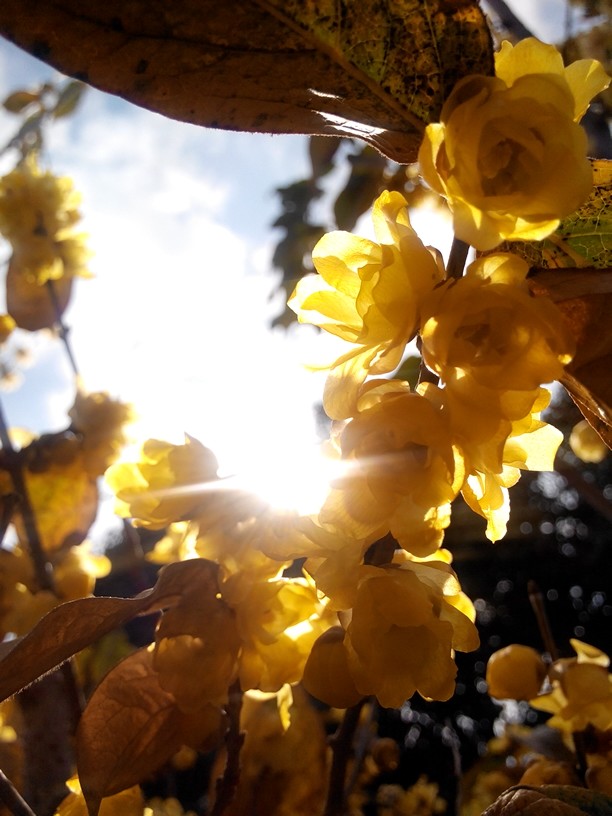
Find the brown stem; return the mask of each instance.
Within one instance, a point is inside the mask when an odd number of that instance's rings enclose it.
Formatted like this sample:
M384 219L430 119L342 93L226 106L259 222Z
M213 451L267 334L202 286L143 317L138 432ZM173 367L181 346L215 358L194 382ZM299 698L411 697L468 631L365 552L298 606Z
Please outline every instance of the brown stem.
M35 816L34 812L22 797L5 774L0 769L0 799L8 809L14 816Z
M18 498L29 551L35 569L36 579L40 589L53 591L53 579L50 565L45 555L29 496L21 464L12 443L10 438L1 403L0 404L0 442L5 453L5 463Z
M69 339L69 328L64 324L61 309L54 284L52 280L47 280L47 286L55 316L55 321L58 329L59 335L64 345L70 365L76 377L80 376L79 375L76 359Z
M467 243L454 236L447 265L447 278L462 278L468 253L470 247Z
M535 581L531 580L528 583L528 591L529 599L537 621L539 629L545 649L550 655L552 662L556 661L559 656L557 647L552 634L541 591Z
M359 721L362 708L366 699L347 709L337 731L330 741L332 752L332 763L330 771L328 794L323 816L343 816L346 812L345 804L346 792L345 783L348 763L352 752L353 740Z
M227 753L226 765L222 777L217 780L215 801L211 816L222 816L233 800L235 796L240 777L240 754L245 735L240 729L240 716L242 705L242 693L239 682L237 681L230 687L228 702L226 709L229 721L229 725L225 740Z

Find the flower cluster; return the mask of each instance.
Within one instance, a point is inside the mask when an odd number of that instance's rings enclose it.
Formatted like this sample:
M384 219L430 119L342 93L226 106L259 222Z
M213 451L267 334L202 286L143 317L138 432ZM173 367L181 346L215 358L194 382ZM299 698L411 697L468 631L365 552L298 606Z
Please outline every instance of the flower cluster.
M48 171L41 170L34 154L30 154L23 162L0 180L0 234L11 244L12 250L11 268L32 283L42 285L47 281L76 276L88 277L87 262L89 253L85 246L83 234L76 232L75 227L81 217L78 210L79 196L74 190L70 178L58 178Z
M405 198L398 192L383 192L373 205L374 241L337 230L322 237L312 254L316 273L301 279L289 301L301 322L314 324L338 338L340 355L330 363L323 401L334 426L328 448L339 473L317 515L279 514L260 500L218 479L215 455L191 437L180 447L150 439L139 462L113 465L107 477L119 500L119 512L152 529L170 528L153 557L203 558L219 566L215 577L163 617L158 630L154 661L162 684L187 709L225 702L230 684L272 692L303 677L307 690L332 706L347 707L372 694L385 706L398 706L415 693L442 701L453 694L456 671L454 651L476 649L475 612L452 570L450 553L441 548L455 498L461 493L469 506L487 521L487 536L494 541L505 534L509 511L508 490L524 470L550 470L562 435L539 417L551 398L543 385L561 377L575 345L558 309L546 298L533 296L527 283L528 265L516 255L499 253L477 258L460 278L448 277L437 251L424 246L410 223ZM515 49L505 44L497 60L498 76L462 79L442 111L442 123L428 127L421 151L422 170L429 183L450 201L458 236L482 250L509 239L544 237L588 195L592 179L579 120L591 96L606 84L602 70L590 62L564 68L555 50L529 39ZM422 353L421 377L416 387L393 376L412 340ZM304 559L304 575L290 578L282 573L295 558ZM568 169L558 179L560 162Z

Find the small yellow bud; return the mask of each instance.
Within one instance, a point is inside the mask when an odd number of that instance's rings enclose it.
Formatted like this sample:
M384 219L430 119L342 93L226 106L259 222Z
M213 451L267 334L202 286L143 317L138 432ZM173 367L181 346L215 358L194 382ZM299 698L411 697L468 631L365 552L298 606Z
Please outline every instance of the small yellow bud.
M539 653L533 648L518 644L512 644L492 654L487 665L486 680L490 695L500 699L529 700L537 695L546 675L546 667Z

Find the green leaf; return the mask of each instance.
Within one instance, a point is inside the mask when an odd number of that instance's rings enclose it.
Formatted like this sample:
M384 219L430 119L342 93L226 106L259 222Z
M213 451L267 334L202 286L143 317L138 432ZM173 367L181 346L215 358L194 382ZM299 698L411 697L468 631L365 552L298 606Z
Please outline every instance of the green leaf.
M29 106L29 105L39 101L39 94L26 91L16 91L7 96L2 103L2 105L6 111L13 113L19 113Z
M597 159L592 161L594 184L592 192L587 201L573 214L563 220L557 230L545 240L537 242L511 242L504 244L494 251L505 251L520 255L533 267L549 269L554 268L583 268L590 267L605 269L612 267L612 160Z
M81 99L86 86L82 82L74 81L70 81L64 85L60 92L56 103L51 112L54 118L60 118L69 115L75 110Z
M210 127L259 132L358 136L397 162L415 161L425 123L439 118L440 108L457 80L470 73L493 73L492 43L486 20L477 2L469 0L398 0L391 5L373 0L322 0L316 4L295 0L225 0L177 0L170 4L164 0L90 0L85 6L78 0L50 3L46 0L29 0L27 16L23 12L23 0L1 0L0 31L13 42L67 74L170 117Z

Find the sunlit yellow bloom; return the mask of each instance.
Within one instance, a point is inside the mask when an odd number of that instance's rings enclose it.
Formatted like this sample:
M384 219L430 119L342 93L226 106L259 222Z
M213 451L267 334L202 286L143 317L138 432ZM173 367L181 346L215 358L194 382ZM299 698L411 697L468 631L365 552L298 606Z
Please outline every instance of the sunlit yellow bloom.
M223 497L227 502L223 514L219 514L216 520L207 515L199 519L201 532L197 544L197 551L203 557L214 560L220 564L227 575L241 572L249 575L250 580L266 580L274 577L295 558L304 556L303 546L306 540L296 527L297 515L292 512L276 511L256 496L238 491Z
M143 812L142 816L197 816L193 810L185 811L178 799L171 797L163 799L159 796L148 800Z
M582 731L590 725L602 731L612 729L612 676L608 670L610 660L607 655L594 647L572 638L571 643L577 654L577 658L559 660L554 663L550 673L552 684L552 691L529 701L533 707L553 714L546 725L556 728L569 735L577 731Z
M491 456L493 445L471 439L464 429L462 435L462 449L466 462L466 480L462 488L462 495L472 510L488 520L486 536L494 542L505 535L510 512L510 502L508 489L518 482L521 470L542 471L553 471L557 451L564 435L556 428L539 419L540 412L549 404L550 393L544 388L538 389L529 413L525 416L509 422L509 431L505 419L500 424L504 429L498 462ZM474 410L471 424L476 427L483 413L495 406L495 400L491 399L490 403L485 402ZM479 453L483 447L486 455Z
M407 562L398 567L362 567L357 596L345 637L349 669L358 690L364 695L375 694L382 706L397 707L417 691L424 697L445 701L453 694L456 671L452 650L470 651L478 647L478 634L472 621L450 599L459 595L460 589L455 575L449 566L440 562Z
M53 573L56 593L63 600L72 600L92 594L95 586L96 578L108 575L111 569L111 562L105 555L92 553L86 541L81 544L58 552L52 560L53 566Z
M0 180L0 234L11 244L13 251L12 265L31 281L41 285L50 280L56 280L65 276L88 276L86 265L89 255L84 243L84 236L75 232L74 227L81 217L77 208L80 198L73 188L70 178L57 178L51 173L40 169L34 156L30 155L25 161Z
M467 373L479 384L493 389L529 391L561 377L564 365L570 361L574 350L574 342L559 310L548 298L531 296L526 280L529 268L526 262L514 255L497 254L479 259L470 265L465 276L457 280L449 280L432 292L423 306L421 335L423 343L422 352L426 365L446 382L458 371Z
M16 327L16 323L12 316L7 314L2 314L0 317L0 344L5 342L11 334Z
M144 800L141 788L136 785L112 796L103 798L100 805L99 816L143 816ZM55 816L88 816L88 810L78 777L74 776L65 782L70 792L62 801L55 812Z
M591 426L586 420L582 420L575 425L570 433L569 444L574 454L585 463L599 463L608 455L609 449L597 432Z
M346 471L337 481L319 516L322 522L347 531L353 538L381 537L390 531L403 548L418 555L427 555L439 546L450 519L450 503L456 496L464 478L462 460L454 444L447 418L430 400L418 393L411 393L405 383L371 381L363 391L359 405L364 407L344 428L339 437L339 444Z
M116 460L127 441L125 426L135 418L131 406L118 400L113 399L105 392L95 392L89 393L79 390L73 406L68 413L72 422L71 429L79 435L87 472L94 477L101 476L107 468Z
M319 590L330 599L330 609L340 610L351 608L354 603L357 587L360 566L366 551L377 538L377 534L364 538L355 538L345 528L341 529L328 524L316 523L314 519L302 519L301 528L309 541L302 554L308 556L304 566L307 572L313 577Z
M301 679L305 662L315 639L330 624L321 618L323 607L319 601L315 585L302 579L280 579L273 581L251 581L248 576L238 573L229 577L222 586L223 598L236 615L236 624L241 640L241 648L239 660L239 676L243 690L258 689L265 691L278 691L285 683L295 683Z
M302 322L312 323L350 343L351 347L332 364L324 395L324 406L329 416L340 420L352 415L358 388L369 374L376 375L393 371L400 363L406 343L414 337L418 326L420 301L443 276L443 270L424 246L410 225L405 198L396 192L383 192L375 202L372 216L378 243L340 231L329 233L320 240L313 252L313 261L319 274L305 277L298 284L288 303Z
M560 219L572 213L588 196L592 186L592 170L586 157L587 139L578 122L592 97L607 87L609 80L600 64L591 60L582 60L564 69L561 55L552 47L529 37L514 47L506 41L496 59L496 77L470 76L459 81L442 108L441 121L427 126L419 155L422 174L432 188L447 198L453 214L455 232L458 237L481 250L492 249L504 240L541 240L555 230Z
M117 500L116 511L121 516L133 518L136 525L156 529L161 529L194 513L204 500L208 486L217 479L217 460L213 453L194 438L187 436L185 444L177 445L154 439L144 442L139 462L113 464L104 475Z

